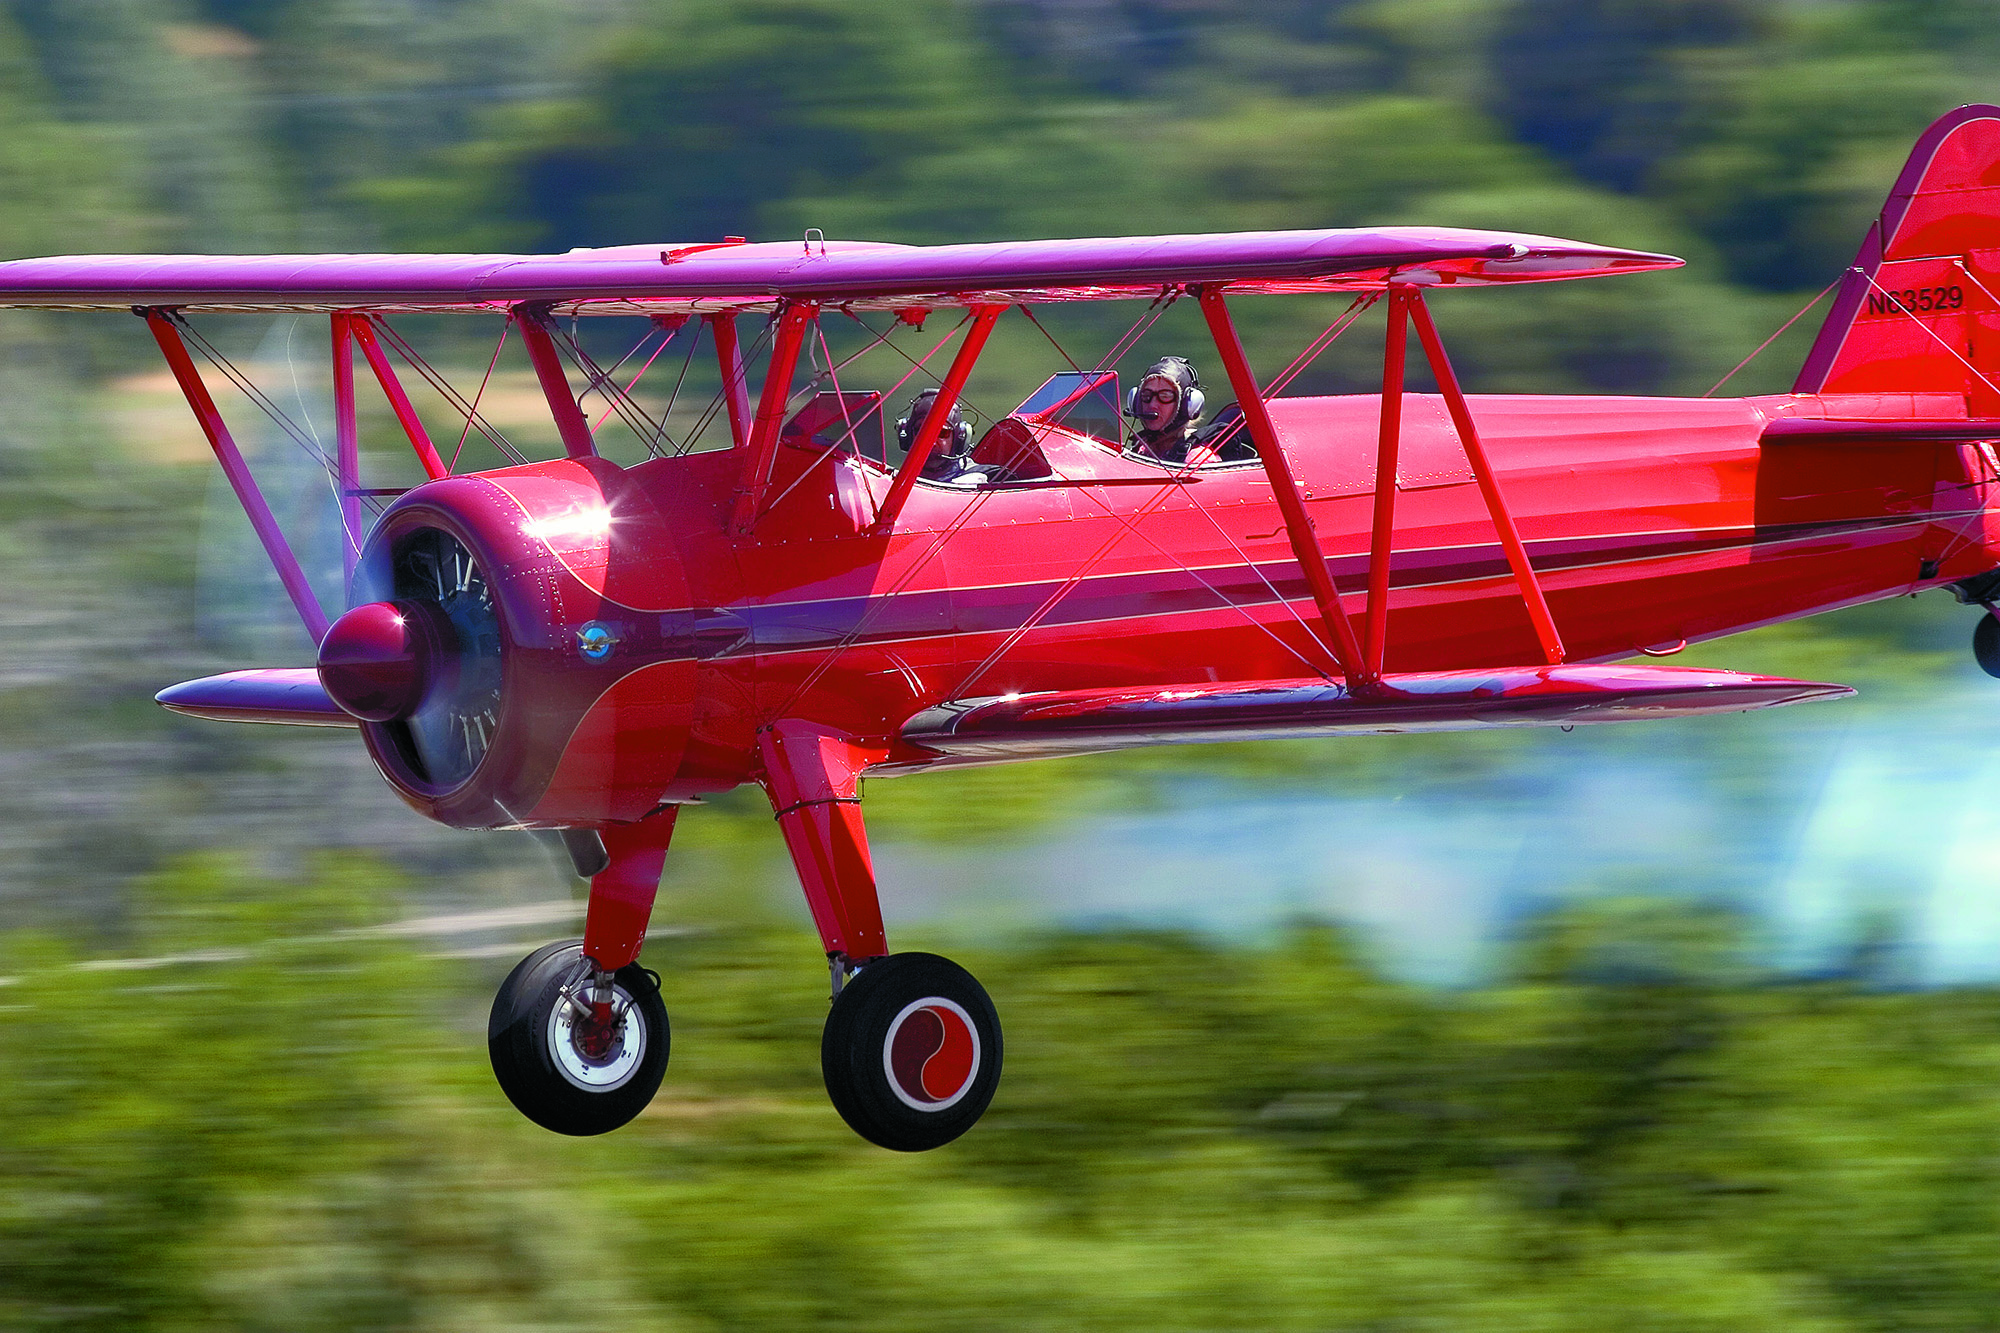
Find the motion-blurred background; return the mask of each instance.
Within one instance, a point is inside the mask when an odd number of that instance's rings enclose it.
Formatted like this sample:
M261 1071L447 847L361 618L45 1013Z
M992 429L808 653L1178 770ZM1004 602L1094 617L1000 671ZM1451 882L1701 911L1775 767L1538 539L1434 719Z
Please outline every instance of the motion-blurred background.
M559 1140L515 1116L485 1070L483 1011L498 977L534 944L575 931L581 885L533 838L433 829L393 800L349 738L177 721L149 701L172 681L310 657L136 319L11 313L0 333L0 1327L30 1329L1210 1329L1495 1330L1992 1329L2000 1314L2000 689L1970 665L1971 614L1935 593L1698 648L1682 659L1855 683L1861 699L1767 715L1564 733L1192 749L871 785L870 812L897 945L948 949L986 981L1008 1026L1007 1078L983 1125L948 1150L902 1159L855 1140L822 1099L815 1060L825 976L767 813L753 793L686 816L646 960L665 974L677 1054L653 1110L605 1141ZM1702 393L1840 272L1919 130L1954 104L2000 99L2000 5L1991 0L683 0L7 0L0 4L0 255L112 250L474 250L827 235L913 241L1416 222L1524 229L1688 256L1682 272L1533 291L1442 294L1438 313L1471 389ZM251 318L209 329L312 429L324 430L325 322ZM238 400L224 400L301 542L334 568L324 481ZM1253 354L1274 367L1332 314L1243 305ZM1819 310L1729 382L1729 393L1788 387ZM1320 393L1367 384L1366 328L1299 386ZM491 347L438 323L442 362L477 381ZM493 413L523 397L503 370Z

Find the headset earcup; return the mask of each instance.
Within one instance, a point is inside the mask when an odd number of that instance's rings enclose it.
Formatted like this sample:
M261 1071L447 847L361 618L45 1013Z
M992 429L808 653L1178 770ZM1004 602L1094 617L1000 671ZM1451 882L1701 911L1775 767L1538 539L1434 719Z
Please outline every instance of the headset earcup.
M1205 406L1205 395L1202 389L1197 386L1188 388L1184 393L1181 419L1184 423L1200 416Z
M1143 380L1140 385L1135 385L1127 392L1124 410L1127 417L1135 419L1139 418L1138 396Z
M900 449L906 454L909 450L911 439L910 417L905 416L897 420L895 424L895 434Z

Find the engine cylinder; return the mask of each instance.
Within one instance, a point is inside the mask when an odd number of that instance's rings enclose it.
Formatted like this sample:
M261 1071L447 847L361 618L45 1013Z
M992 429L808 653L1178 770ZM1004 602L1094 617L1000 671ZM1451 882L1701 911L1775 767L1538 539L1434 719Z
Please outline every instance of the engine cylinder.
M692 713L694 659L668 628L688 619L688 591L673 533L637 478L606 460L563 460L430 482L399 497L371 532L356 570L355 594L369 600L337 621L322 655L321 675L335 701L359 718L372 755L397 794L428 817L458 827L555 827L635 820L658 806L677 771Z

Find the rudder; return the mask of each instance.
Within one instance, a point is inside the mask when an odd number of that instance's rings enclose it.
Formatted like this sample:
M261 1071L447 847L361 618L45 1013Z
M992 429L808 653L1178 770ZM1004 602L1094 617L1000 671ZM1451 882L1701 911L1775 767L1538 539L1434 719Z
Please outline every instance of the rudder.
M1950 392L1964 394L1971 417L2000 417L2000 240L2000 106L1966 105L1936 121L1920 138L1841 284L1833 307L1793 387L1796 393Z

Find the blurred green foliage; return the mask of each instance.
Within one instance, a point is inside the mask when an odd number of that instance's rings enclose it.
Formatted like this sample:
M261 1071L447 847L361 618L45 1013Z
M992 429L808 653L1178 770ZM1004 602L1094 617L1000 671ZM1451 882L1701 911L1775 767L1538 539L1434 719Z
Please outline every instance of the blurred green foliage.
M177 722L146 701L166 681L245 663L195 616L204 476L112 447L104 380L155 363L135 320L9 315L0 329L0 552L10 573L0 612L0 876L10 928L0 955L0 1329L879 1328L883 1329L1932 1330L1990 1328L2000 1301L2000 996L1896 993L1865 947L1838 979L1778 985L1734 919L1637 899L1580 908L1527 929L1500 984L1469 994L1417 993L1371 976L1334 932L1307 923L1262 949L1160 935L1062 935L960 956L990 984L1008 1026L1009 1072L987 1121L944 1153L905 1160L855 1141L824 1103L813 1058L825 1000L810 938L746 923L742 889L769 865L768 812L748 798L689 819L687 840L731 926L649 945L676 1019L677 1058L654 1110L606 1141L560 1141L520 1121L493 1087L479 1048L485 1003L507 962L433 959L377 928L415 892L371 859L288 860L303 800L341 811L341 829L431 876L428 891L520 896L522 845L425 830L327 741ZM1502 226L1688 255L1680 273L1437 300L1456 359L1476 390L1701 392L1839 272L1921 126L1956 102L2000 97L2000 24L1991 0L11 0L0 7L0 251L494 248L828 234L911 241L1381 223ZM1204 748L871 785L871 819L891 837L957 839L1152 799L1177 773L1385 788L1415 768L1475 773L1540 740L1483 736ZM1682 659L1865 684L1892 701L1962 662L1963 618L1897 603L1763 632ZM1259 364L1282 364L1331 312L1247 301L1240 313ZM292 791L256 861L174 854L246 832L226 815L266 788ZM1810 316L1730 384L1733 392L1784 389L1818 320ZM1363 329L1299 381L1306 392L1366 387L1374 370ZM1039 374L1050 349L1008 332L991 357L1008 375ZM1062 337L1111 337L1111 314L1051 316ZM1748 741L1728 761L1743 783L1764 783L1775 763ZM1198 335L1183 308L1154 341Z
M0 1327L86 1329L837 1328L1521 1330L1982 1329L2000 1295L2000 996L1877 991L1865 975L1781 986L1749 969L1737 922L1709 911L1624 899L1566 913L1524 937L1506 983L1474 994L1418 993L1372 978L1331 931L1303 923L1270 947L1248 950L1166 935L1067 935L967 960L988 980L1008 1024L1007 1076L986 1121L952 1148L912 1159L855 1140L823 1101L812 1057L824 1003L808 937L776 931L669 937L648 948L672 1006L677 1055L656 1105L625 1131L591 1142L549 1136L513 1114L485 1071L477 1034L497 965L434 960L379 932L399 887L371 861L328 860L283 883L208 857L151 876L108 961L20 931L0 937Z
M538 248L801 233L922 241L1224 228L1430 222L1536 229L1689 254L1692 274L1448 302L1474 387L1702 390L1840 269L1917 130L1953 103L1993 97L2000 52L1988 0L1254 0L221 0L12 0L0 8L0 92L11 128L0 209L0 250L144 247L196 249ZM1811 330L1811 320L1739 382L1746 390L1782 387Z

